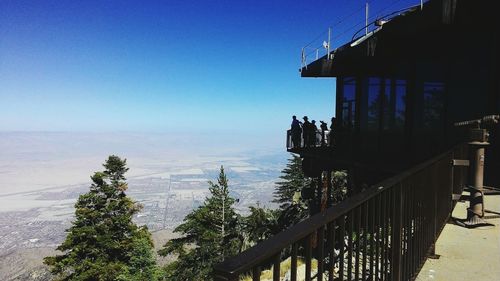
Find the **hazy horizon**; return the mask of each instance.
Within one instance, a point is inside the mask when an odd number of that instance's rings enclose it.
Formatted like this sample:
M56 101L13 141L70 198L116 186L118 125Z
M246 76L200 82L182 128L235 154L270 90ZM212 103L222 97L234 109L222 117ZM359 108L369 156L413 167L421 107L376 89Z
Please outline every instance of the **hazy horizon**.
M163 163L166 169L176 165L180 168L194 165L202 158L221 158L221 164L229 157L245 157L258 155L286 153L284 132L282 138L270 138L265 142L262 137L227 133L223 134L175 133L124 133L54 132L0 132L0 195L11 194L75 184L88 183L90 175L95 171L100 170L105 159L112 154L126 158L130 169L128 174L129 178L164 172L157 168L149 170L144 166Z

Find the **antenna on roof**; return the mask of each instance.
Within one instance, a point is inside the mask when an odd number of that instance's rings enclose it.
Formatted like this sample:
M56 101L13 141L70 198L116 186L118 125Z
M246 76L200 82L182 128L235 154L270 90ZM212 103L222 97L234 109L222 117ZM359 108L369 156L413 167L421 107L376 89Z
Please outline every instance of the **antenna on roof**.
M369 4L370 3L366 2L365 11L365 35L369 34L368 33L368 27L369 11Z

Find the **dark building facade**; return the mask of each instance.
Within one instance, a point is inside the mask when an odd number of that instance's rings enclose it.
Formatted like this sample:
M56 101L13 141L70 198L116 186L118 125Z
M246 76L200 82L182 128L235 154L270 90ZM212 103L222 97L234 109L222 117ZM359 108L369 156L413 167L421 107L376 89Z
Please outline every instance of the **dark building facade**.
M458 0L430 0L421 8L417 6L385 18L386 22L374 22L370 32L354 37L351 41L301 69L301 77L335 77L337 82L335 115L340 125L333 131L330 145L306 148L289 148L290 152L299 153L303 159L304 172L314 177L321 172L336 169L348 169L353 176L354 184L372 184L447 150L456 144L467 140L463 129L454 127L454 122L480 118L487 115L500 113L498 38L499 32L496 22L497 13L494 1ZM491 146L487 146L485 184L500 187L500 138L498 128L490 127Z

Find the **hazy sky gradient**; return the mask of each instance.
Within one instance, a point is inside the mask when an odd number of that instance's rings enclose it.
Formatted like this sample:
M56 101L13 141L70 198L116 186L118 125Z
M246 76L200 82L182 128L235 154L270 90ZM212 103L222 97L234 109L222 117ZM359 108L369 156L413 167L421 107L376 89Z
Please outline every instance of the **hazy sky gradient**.
M333 0L327 1L214 1L44 1L0 0L0 131L156 131L233 130L281 134L289 127L291 114L306 115L318 120L328 120L334 113L334 79L301 79L299 73L301 48L334 23L350 14L355 14L333 30L333 35L337 37L342 29L364 21L364 1ZM384 7L391 6L387 12L419 2L417 1L371 1L372 15ZM351 37L355 29L337 39L344 41ZM323 34L318 44L327 37Z

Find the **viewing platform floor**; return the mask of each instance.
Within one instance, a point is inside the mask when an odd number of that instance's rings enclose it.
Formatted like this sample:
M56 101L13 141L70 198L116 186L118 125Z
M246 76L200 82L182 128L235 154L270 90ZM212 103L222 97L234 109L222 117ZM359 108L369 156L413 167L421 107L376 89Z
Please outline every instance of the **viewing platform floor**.
M485 216L487 222L495 225L470 229L464 228L449 222L444 228L438 240L437 240L435 253L440 256L439 259L427 259L416 280L420 281L429 280L439 281L458 280L473 280L496 281L500 280L500 215L492 213L486 213ZM500 213L500 196L495 195L493 196L485 196L485 209ZM466 214L467 202L458 202L452 214L453 218L462 219L466 218Z

